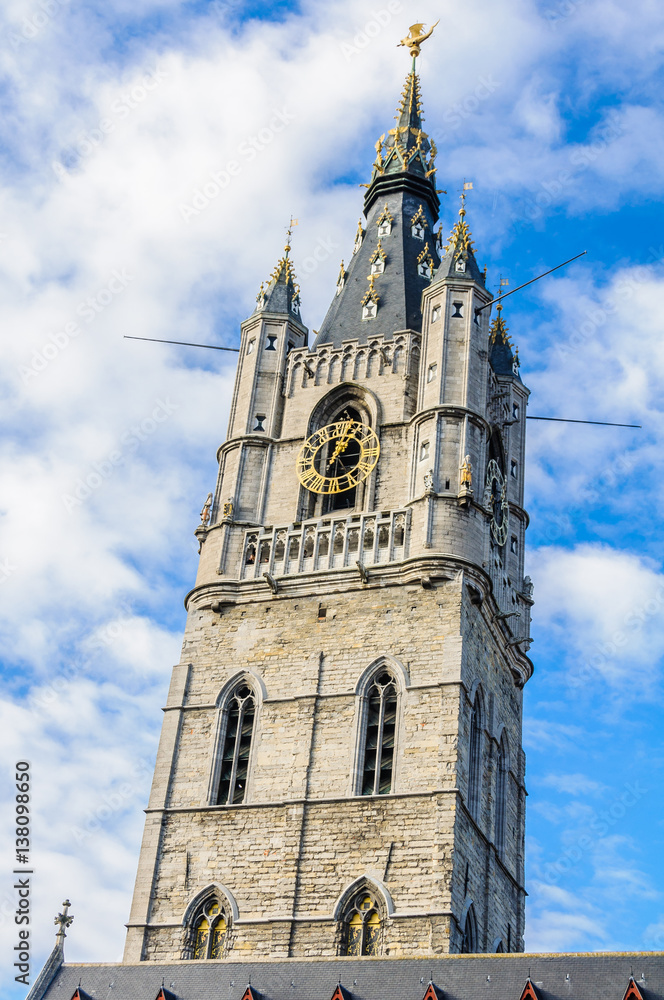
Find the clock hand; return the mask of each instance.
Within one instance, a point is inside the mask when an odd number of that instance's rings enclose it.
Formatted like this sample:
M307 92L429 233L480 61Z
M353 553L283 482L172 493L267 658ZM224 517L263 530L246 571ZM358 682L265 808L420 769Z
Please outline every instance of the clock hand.
M328 468L338 458L341 453L345 451L350 441L352 428L352 421L349 421L342 431L342 435L335 448L335 450L331 458L328 463Z

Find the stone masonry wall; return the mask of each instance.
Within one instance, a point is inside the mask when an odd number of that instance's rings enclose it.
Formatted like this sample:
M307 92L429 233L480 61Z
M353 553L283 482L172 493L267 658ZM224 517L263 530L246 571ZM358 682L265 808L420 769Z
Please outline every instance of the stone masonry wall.
M260 600L214 613L206 609L191 609L185 636L182 661L190 664L176 750L165 793L166 807L157 854L143 957L150 960L181 957L184 910L206 886L220 882L233 894L240 912L232 936L234 952L256 955L335 955L340 947L339 924L334 915L339 896L363 875L386 885L395 913L384 912L382 953L396 955L441 953L459 948L457 925L464 903L459 898L459 871L470 860L473 891L482 902L489 898L487 878L492 878L490 913L475 905L485 936L511 919L514 936L519 919L510 880L497 862L490 877L487 862L491 838L491 763L487 753L487 778L479 830L464 810L468 693L476 677L507 706L510 746L519 747L520 699L497 647L492 649L482 611L469 603L462 574L432 590L403 585L338 594ZM369 667L382 656L401 684L392 795L357 797L354 770L360 736L361 701L357 691ZM218 696L230 679L245 673L260 698L246 801L233 807L211 805L210 790L219 720ZM507 872L519 876L519 859L510 852L505 861Z

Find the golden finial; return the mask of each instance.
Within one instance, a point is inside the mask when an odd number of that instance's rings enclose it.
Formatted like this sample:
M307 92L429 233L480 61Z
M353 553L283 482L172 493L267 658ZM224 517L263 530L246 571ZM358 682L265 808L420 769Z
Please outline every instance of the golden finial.
M299 223L297 219L295 219L291 216L289 224L287 228L287 233L286 244L284 250L287 258L291 248L291 243L293 227L298 225Z
M429 38L432 34L439 21L437 21L428 32L424 33L424 23L419 23L413 24L409 29L409 35L407 36L398 43L397 47L403 46L408 48L411 55L414 61L420 54L420 49L423 42Z

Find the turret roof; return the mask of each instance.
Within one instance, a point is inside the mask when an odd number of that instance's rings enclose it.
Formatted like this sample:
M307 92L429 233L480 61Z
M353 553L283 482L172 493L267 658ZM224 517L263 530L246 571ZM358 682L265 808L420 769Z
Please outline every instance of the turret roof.
M258 294L256 310L288 315L292 316L300 322L300 291L295 274L293 263L289 255L291 250L290 244L292 232L289 228L283 256L279 259L266 287L262 284Z

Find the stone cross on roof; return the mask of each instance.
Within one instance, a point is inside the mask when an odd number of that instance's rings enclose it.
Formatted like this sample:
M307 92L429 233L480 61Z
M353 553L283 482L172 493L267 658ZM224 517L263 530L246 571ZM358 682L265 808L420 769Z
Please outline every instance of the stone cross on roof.
M63 912L59 913L54 919L54 922L59 928L56 934L56 943L62 946L64 945L64 938L66 937L65 930L72 924L74 917L68 915L68 911L71 904L67 898L63 903Z

